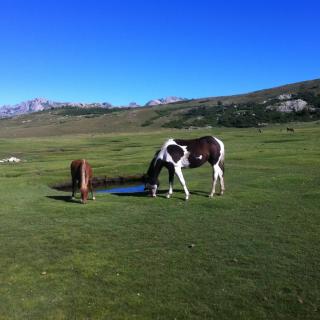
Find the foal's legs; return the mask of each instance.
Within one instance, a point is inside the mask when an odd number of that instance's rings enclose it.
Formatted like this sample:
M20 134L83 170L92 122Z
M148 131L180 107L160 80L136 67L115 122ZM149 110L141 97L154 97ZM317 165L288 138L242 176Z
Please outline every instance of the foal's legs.
M183 176L182 171L180 167L175 167L175 172L178 177L180 182L184 189L185 193L185 200L188 200L189 198L190 193L189 192L186 186L186 184Z
M75 178L72 177L72 195L71 197L73 201L75 199L76 187L77 183Z
M175 170L173 164L172 166L168 166L169 180L169 189L167 194L166 195L167 198L170 198L173 192L173 186L174 176Z
M92 200L95 200L96 199L94 195L92 183L92 180L90 180L89 183L89 187L91 192L92 198Z

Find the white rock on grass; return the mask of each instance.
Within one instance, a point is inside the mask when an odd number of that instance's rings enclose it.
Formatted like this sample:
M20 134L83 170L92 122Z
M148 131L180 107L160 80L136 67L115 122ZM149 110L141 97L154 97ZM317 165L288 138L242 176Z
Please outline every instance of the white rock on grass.
M7 158L0 160L1 163L9 162L10 163L18 163L22 160L21 159L14 157L9 157L11 158Z

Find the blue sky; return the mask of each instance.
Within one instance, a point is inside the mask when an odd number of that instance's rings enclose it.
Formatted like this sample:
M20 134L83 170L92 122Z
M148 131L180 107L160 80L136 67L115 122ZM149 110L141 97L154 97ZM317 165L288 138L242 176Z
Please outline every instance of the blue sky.
M152 0L146 1L130 0L73 0L0 0L0 105L11 104L36 97L43 97L57 101L110 102L115 105L127 104L133 101L143 104L152 99L171 95L192 98L242 93L288 83L320 78L320 1L280 1L257 1Z

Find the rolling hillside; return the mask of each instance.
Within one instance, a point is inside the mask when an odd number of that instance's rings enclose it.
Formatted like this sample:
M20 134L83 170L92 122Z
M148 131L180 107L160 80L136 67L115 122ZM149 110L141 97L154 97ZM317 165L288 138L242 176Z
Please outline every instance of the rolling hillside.
M133 108L79 108L71 106L37 112L29 114L0 120L0 137L48 136L66 134L125 132L135 132L141 130L156 130L164 127L171 128L185 128L214 126L239 127L253 127L264 126L270 123L286 123L292 121L314 121L320 119L320 79L316 79L239 95L214 97L181 101L164 105Z

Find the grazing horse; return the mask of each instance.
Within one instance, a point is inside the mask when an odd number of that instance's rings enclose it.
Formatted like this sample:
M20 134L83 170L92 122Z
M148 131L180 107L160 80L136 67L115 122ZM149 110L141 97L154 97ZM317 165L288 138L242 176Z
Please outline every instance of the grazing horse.
M287 127L286 131L287 129L287 132L293 132L294 134L294 128L290 127Z
M72 199L75 199L76 188L78 187L80 189L81 195L81 201L83 204L87 202L89 190L90 189L93 201L95 198L93 192L92 184L93 172L91 167L87 161L83 159L81 160L76 160L72 161L70 169L71 169L72 183Z
M215 189L218 177L220 181L221 196L225 190L224 181L224 158L225 154L223 142L216 138L211 136L207 136L196 139L189 140L175 139L169 139L165 142L160 150L156 152L151 162L148 170L146 187L150 192L150 194L155 198L158 186L158 177L163 167L167 167L169 174L169 190L166 197L170 198L173 192L173 186L174 174L176 174L185 192L185 199L188 200L190 195L185 182L182 172L182 168L196 168L201 166L208 161L213 168L212 190L208 197L212 197L215 193Z

